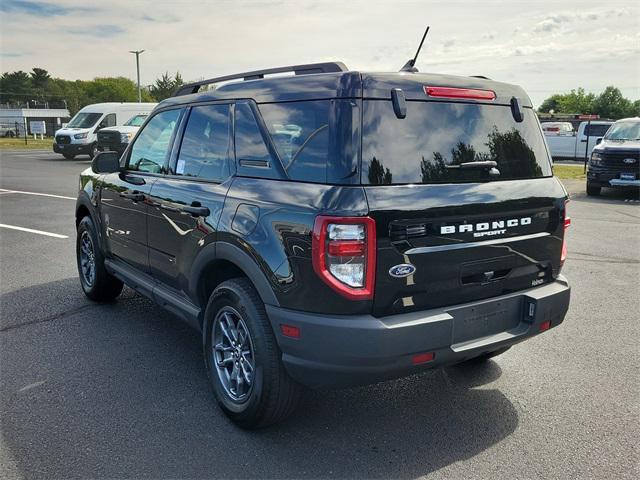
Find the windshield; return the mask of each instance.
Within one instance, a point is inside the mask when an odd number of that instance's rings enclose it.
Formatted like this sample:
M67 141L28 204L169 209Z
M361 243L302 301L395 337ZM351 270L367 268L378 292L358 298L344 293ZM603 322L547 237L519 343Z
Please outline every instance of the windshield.
M610 140L640 140L640 121L622 121L614 124L609 130L605 136L605 139Z
M132 126L137 127L141 126L144 122L148 115L144 114L138 114L140 115L136 115L128 120L124 125L127 126Z
M542 134L534 112L529 108L523 109L524 118L523 122L516 122L508 106L477 104L408 101L406 118L400 119L394 114L392 102L385 100L369 100L364 102L363 116L362 173L362 183L375 185L390 184L478 182L532 178L552 175L550 163ZM492 165L492 161L500 172L490 172ZM485 165L463 165L482 161Z
M68 124L67 127L72 128L89 128L95 125L100 118L102 117L103 113L87 113L79 112L74 116Z

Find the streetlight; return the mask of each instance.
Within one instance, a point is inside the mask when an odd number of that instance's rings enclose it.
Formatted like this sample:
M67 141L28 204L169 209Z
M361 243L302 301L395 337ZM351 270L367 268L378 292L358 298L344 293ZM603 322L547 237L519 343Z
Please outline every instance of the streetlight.
M137 85L138 101L140 104L141 100L141 96L140 79L139 56L139 55L143 53L146 50L138 50L134 51L130 51L128 52L136 55L137 80Z

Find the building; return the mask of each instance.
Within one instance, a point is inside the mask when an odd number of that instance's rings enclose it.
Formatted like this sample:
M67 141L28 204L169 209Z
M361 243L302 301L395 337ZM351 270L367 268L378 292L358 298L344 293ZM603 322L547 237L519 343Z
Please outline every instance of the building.
M70 120L70 115L68 109L30 108L9 108L11 109L0 108L0 124L1 130L7 136L15 135L20 136L24 135L26 126L27 134L31 134L29 125L31 121L45 121L47 136L53 136L56 130L60 128Z

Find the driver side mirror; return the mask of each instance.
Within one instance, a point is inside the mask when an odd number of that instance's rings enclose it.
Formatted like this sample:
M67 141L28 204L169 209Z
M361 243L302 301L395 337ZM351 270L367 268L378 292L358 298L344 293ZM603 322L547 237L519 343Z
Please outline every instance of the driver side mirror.
M114 173L120 171L120 155L116 152L101 152L94 157L92 161L91 168L94 173Z
M601 143L602 142L602 138L597 138L595 144L596 142L596 145Z

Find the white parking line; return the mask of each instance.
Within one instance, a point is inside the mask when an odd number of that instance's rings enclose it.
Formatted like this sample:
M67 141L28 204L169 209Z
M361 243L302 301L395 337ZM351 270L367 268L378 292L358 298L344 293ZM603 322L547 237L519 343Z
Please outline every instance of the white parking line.
M4 224L0 224L0 228L4 228L32 233L38 234L51 237L64 239L69 238L68 236L39 230L22 227Z
M52 194L33 192L20 191L4 189L0 188L0 193L13 193L29 195L42 196L56 198L71 200L76 200L76 198L72 197L65 196Z

